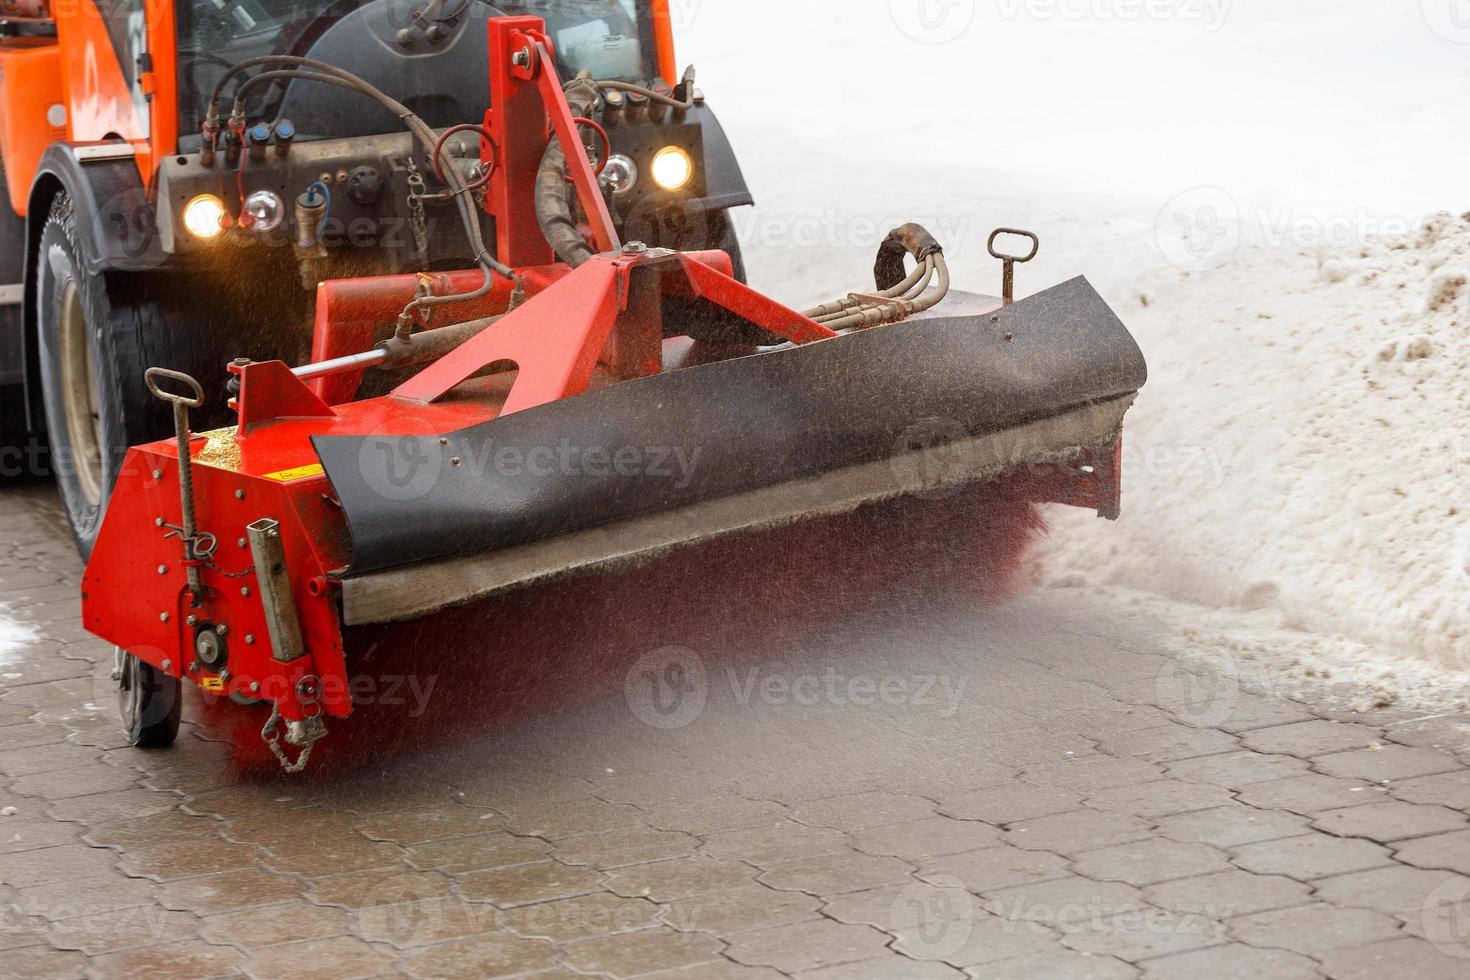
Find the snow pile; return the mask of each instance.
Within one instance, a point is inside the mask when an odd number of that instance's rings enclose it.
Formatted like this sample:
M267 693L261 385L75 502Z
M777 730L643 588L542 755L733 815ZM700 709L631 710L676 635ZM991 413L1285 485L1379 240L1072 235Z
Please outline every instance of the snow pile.
M1343 664L1363 683L1418 677L1418 665L1470 670L1470 220L1441 215L1410 237L1372 242L1344 253L1248 248L1217 272L1158 272L1125 291L1105 288L1149 356L1152 380L1128 421L1124 520L1111 526L1063 509L1049 515L1054 531L1041 556L1052 587L1119 586L1231 611L1229 621L1253 625L1253 637L1232 639L1229 627L1202 619L1189 642L1315 672ZM1282 631L1263 645L1260 629Z

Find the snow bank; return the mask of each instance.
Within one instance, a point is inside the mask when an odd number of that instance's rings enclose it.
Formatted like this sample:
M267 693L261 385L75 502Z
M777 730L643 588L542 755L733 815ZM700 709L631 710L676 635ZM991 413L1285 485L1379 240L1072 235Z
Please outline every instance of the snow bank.
M1152 381L1129 419L1124 520L1111 526L1062 509L1050 515L1054 531L1041 556L1053 587L1120 586L1194 603L1249 612L1254 623L1310 632L1322 657L1368 670L1423 660L1443 668L1470 668L1470 222L1443 214L1406 239L1376 241L1342 254L1248 248L1219 271L1201 274L1161 272L1142 278L1121 310L1151 360ZM1312 652L1277 643L1276 657L1297 658Z

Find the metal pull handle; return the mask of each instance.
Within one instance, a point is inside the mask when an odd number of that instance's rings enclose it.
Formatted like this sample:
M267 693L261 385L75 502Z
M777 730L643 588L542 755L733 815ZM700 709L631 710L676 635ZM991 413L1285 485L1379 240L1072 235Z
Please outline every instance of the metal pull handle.
M182 514L179 534L184 546L184 558L189 589L197 606L202 596L202 584L197 562L208 557L200 551L201 536L197 532L197 527L192 479L191 440L189 421L189 409L204 405L204 392L198 381L186 374L160 368L149 368L145 373L145 381L151 393L159 399L172 405L177 449ZM164 390L159 384L163 379L186 385L193 394L189 396Z
M1014 266L1018 263L1024 264L1034 259L1038 253L1040 245L1038 236L1032 232L1010 228L999 228L992 232L987 243L987 249L992 257L1003 262L1003 287L1002 292L1004 305L1011 305L1014 301ZM1004 253L997 250L995 241L1003 235L1010 235L1030 239L1032 246L1030 252L1023 256Z
M149 391L156 397L163 401L192 408L199 408L204 404L205 398L203 388L197 380L183 373L156 367L147 369L145 379ZM188 396L164 390L158 383L163 380L175 381L188 387L193 394Z

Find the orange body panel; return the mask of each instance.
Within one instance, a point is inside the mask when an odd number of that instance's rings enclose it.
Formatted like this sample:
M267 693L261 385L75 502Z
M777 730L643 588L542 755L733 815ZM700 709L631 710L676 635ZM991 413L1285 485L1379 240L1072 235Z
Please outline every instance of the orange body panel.
M132 53L115 51L102 15L90 0L62 5L55 12L63 76L69 109L71 139L78 141L97 141L120 138L134 144L140 166L146 178L151 157L149 125L150 107L125 74L120 59L132 60ZM147 4L151 11L157 5Z
M672 85L677 85L681 76L677 65L670 5L671 0L649 0L649 13L656 42L659 71L665 81Z
M25 215L32 177L45 150L54 142L67 139L66 126L52 126L48 120L49 107L65 104L59 47L53 42L23 41L15 39L0 46L0 114L0 155L4 160L8 183L9 203L16 214Z

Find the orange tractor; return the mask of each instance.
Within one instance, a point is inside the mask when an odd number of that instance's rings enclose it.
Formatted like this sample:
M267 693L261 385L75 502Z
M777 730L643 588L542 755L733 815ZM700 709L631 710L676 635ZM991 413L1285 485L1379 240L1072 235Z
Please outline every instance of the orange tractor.
M672 550L910 496L947 495L1019 475L1029 497L1119 515L1121 423L1147 376L1142 354L1117 316L1081 277L1015 301L1012 268L1036 255L1000 253L995 233L989 251L1005 265L1001 297L954 290L943 245L916 224L896 228L881 245L871 283L809 310L796 311L746 285L727 209L752 202L729 145L689 72L675 74L666 5L651 0L345 0L206 0L47 9L59 0L20 0L0 49L1 147L15 215L5 233L7 380L25 394L5 418L11 433L44 432L78 543L89 556L81 600L85 628L116 645L119 707L132 744L157 747L175 739L185 684L259 714L261 737L281 766L299 772L327 730L354 715L356 678L385 637L464 666L460 642L432 643L421 627L462 622L457 638L485 631L474 610L524 584L656 560Z
M728 141L691 79L677 74L666 0L125 0L0 0L0 365L0 472L13 476L51 465L80 549L89 552L127 447L170 432L169 412L143 386L144 369L158 364L208 376L237 356L301 361L309 355L314 294L319 281L474 267L456 208L394 113L345 90L285 77L252 87L243 102L249 129L223 124L206 139L207 105L220 80L240 64L295 57L331 63L388 92L435 129L484 121L489 107L487 23L531 11L545 17L561 73L627 85L598 97L601 133L611 142L600 171L617 228L654 246L726 250L744 278L727 209L753 202ZM469 172L480 166L480 140L469 132L447 144L444 157ZM197 421L224 425L229 415L223 397L202 408ZM553 258L534 249L500 258L520 265ZM540 154L545 147L503 147L504 154ZM485 238L495 248L494 220L485 217ZM671 94L688 105L677 112L664 103Z

